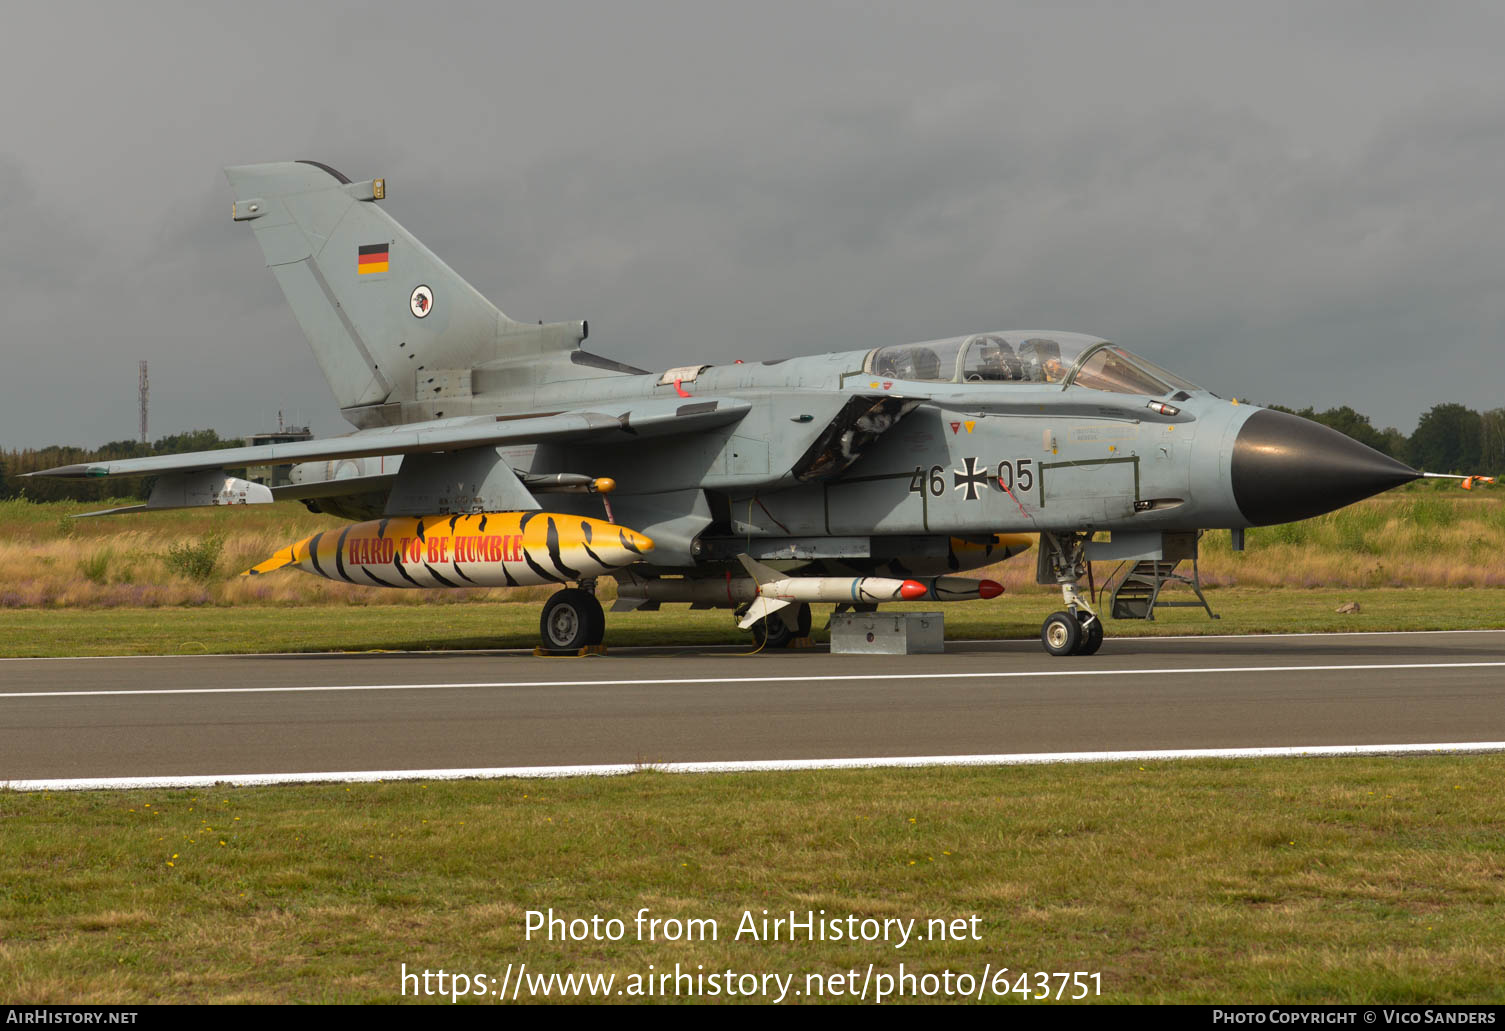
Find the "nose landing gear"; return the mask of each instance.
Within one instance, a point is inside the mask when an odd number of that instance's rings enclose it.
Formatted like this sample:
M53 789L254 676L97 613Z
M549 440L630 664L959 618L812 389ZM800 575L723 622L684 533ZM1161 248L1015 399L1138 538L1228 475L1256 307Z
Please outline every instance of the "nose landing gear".
M1037 581L1042 584L1058 584L1061 588L1065 610L1052 613L1042 624L1041 639L1046 651L1054 656L1095 654L1104 642L1103 622L1090 603L1078 590L1078 583L1087 573L1085 547L1091 533L1056 534L1046 532L1041 534L1041 543L1038 554Z
M1076 654L1083 655L1093 655L1100 649L1104 639L1104 629L1102 619L1095 614L1084 609L1079 609L1076 614L1081 624L1083 637Z

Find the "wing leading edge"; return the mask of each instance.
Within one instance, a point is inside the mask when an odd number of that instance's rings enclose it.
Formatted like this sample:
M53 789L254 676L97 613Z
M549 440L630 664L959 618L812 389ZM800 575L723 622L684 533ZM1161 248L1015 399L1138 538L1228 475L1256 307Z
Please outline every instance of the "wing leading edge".
M477 447L574 440L621 442L664 434L701 431L741 420L753 406L743 399L697 399L693 402L647 402L617 412L575 411L516 417L504 416L358 432L349 436L211 451L71 465L24 474L37 477L80 478L177 474L219 469L387 455L454 451Z

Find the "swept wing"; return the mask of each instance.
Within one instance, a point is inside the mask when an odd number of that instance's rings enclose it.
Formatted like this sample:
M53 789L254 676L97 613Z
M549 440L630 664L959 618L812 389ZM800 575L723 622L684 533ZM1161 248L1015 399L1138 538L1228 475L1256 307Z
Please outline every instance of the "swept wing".
M628 442L636 438L705 430L741 420L752 407L750 401L696 398L694 402L644 402L616 411L572 411L522 416L482 417L364 431L346 436L239 448L69 465L26 474L41 477L68 478L185 474L228 468L388 455L457 451L471 448L560 441Z

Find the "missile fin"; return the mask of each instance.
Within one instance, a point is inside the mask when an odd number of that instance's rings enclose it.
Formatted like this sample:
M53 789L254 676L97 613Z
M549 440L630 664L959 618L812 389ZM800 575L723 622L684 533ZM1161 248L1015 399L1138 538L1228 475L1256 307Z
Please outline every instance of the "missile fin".
M746 554L739 554L737 558L757 584L762 585L788 578L789 574L781 573L756 561Z
M749 629L756 623L790 604L790 602L761 596L754 600L747 612L738 625L742 629ZM744 564L752 561L743 556Z

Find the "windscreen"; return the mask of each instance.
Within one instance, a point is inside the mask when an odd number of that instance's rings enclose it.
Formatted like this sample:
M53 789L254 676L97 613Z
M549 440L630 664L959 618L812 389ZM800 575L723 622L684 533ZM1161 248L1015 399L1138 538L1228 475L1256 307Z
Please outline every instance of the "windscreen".
M901 379L941 382L1027 383L1032 384L1062 383L1081 355L1105 341L1079 334L985 333L961 337L881 348L871 353L866 368L869 373Z
M1105 340L1076 333L978 333L971 336L898 345L871 352L864 367L872 375L929 382L960 382L964 384L1047 385L1162 397L1180 390L1202 390L1198 386Z
M1177 390L1196 390L1201 388L1099 338L1072 333L996 332L881 348L869 354L865 368L870 374L904 380L1011 385L1055 385L1161 397Z
M1070 383L1075 386L1118 393L1160 396L1174 392L1171 386L1145 369L1121 348L1107 346L1090 354L1075 373Z

